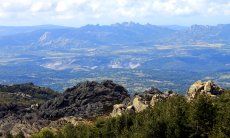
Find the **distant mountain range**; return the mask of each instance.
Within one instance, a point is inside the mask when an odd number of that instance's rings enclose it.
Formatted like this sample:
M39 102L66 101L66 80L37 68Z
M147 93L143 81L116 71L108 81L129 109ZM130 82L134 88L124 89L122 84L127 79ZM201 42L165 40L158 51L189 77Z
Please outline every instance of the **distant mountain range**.
M136 23L116 23L118 24L106 25L88 25L78 28L59 26L50 25L14 27L0 27L0 42L1 46L8 46L12 45L17 46L17 45L44 46L52 47L81 46L108 45L141 45L164 44L183 44L206 43L229 43L230 39L230 24L224 24L215 26L199 25L194 25L190 27L178 26L173 25L171 26L158 26L149 24L143 25Z
M213 26L201 25L193 25L189 27L173 25L167 26L159 26L148 24L143 25L130 22L132 23L120 23L109 25L87 25L79 28L51 25L12 27L0 26L0 83L5 84L33 82L35 84L50 87L55 90L62 91L66 88L72 86L77 82L88 80L98 80L111 79L127 87L130 91L135 92L153 85L163 90L167 90L171 89L183 93L190 83L200 78L204 80L211 79L217 82L223 87L230 87L229 81L230 65L229 61L230 57L230 24L226 24Z

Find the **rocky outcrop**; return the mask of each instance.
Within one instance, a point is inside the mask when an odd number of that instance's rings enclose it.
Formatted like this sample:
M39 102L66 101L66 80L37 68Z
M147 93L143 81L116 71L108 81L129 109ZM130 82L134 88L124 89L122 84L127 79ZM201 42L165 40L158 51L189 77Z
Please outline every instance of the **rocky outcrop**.
M105 81L100 83L92 81L93 82L87 82L81 83L71 88L67 89L64 93L53 100L51 100L40 106L39 110L40 112L39 114L42 118L55 120L56 119L66 116L72 116L86 118L92 118L110 113L113 109L114 104L119 103L121 103L125 98L129 97L127 90L123 87L114 83L111 81Z
M119 116L123 114L123 112L124 114L126 110L126 106L123 104L116 104L113 106L113 110L111 114L109 114L113 117Z
M224 92L224 89L223 89L212 81L210 80L205 82L199 81L198 81L191 85L187 92L188 101L189 100L191 100L195 98L199 95L204 94L211 96L215 96L220 95Z
M158 94L153 95L151 101L150 100L150 105L153 107L156 103L160 101L165 100L170 97L178 95L174 92L172 91L165 91L164 93Z
M123 87L111 81L104 81L100 83L94 81L90 82L86 82L80 83L73 87L68 89L64 93L58 94L53 93L53 91L47 91L48 89L36 86L32 84L14 85L10 86L2 85L0 87L0 94L4 94L3 97L7 98L7 102L0 103L0 133L5 134L9 131L13 134L16 134L21 131L27 136L41 129L50 125L55 127L56 126L51 124L59 124L69 122L75 124L79 122L78 118L86 119L90 119L99 116L103 115L108 115L112 110L114 104L120 103L129 97L127 90ZM46 102L37 104L37 100L40 101L44 101ZM15 96L19 101L15 100Z
M147 101L143 101L143 99L139 96L138 95L136 96L135 97L132 102L132 104L135 110L135 112L140 112L146 109L149 105L148 106Z
M141 112L147 108L149 107L153 107L156 103L156 102L160 101L165 100L170 97L175 95L177 94L171 91L161 92L160 90L153 87L152 88L141 93L138 93L133 96L128 104L118 104L114 105L114 108L111 114L112 117L114 117L122 115L124 113L135 113Z

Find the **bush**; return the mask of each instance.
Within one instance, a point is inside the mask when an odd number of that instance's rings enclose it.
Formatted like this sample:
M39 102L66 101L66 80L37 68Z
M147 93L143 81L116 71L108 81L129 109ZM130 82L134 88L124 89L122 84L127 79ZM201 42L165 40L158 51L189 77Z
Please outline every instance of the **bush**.
M32 135L32 138L55 138L55 136L53 132L48 129L44 129L39 132L39 133Z

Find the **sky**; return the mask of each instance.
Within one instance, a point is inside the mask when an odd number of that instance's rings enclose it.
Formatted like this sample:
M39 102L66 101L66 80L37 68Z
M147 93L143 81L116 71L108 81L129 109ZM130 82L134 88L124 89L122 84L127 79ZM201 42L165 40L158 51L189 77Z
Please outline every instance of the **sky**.
M158 25L181 25L188 26L194 24L204 24L208 25L225 24L230 23L230 0L0 0L0 25L7 26L26 26L50 24L79 27L88 24L111 24L125 22L130 22L130 21L144 24L148 23Z

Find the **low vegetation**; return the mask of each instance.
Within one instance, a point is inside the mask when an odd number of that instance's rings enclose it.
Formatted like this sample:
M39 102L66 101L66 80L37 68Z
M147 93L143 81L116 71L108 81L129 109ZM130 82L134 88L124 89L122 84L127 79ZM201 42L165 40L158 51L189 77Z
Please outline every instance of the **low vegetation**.
M28 83L24 84L6 85L1 85L0 83L0 106L4 104L9 104L13 103L14 104L18 104L26 106L33 104L40 103L42 103L48 100L55 98L58 94L58 93L48 88L42 87L37 86L32 83Z
M124 115L112 118L99 118L92 124L80 124L76 126L69 124L65 126L59 131L53 131L47 128L42 130L36 134L32 135L32 138L79 138L112 137L119 137L142 138L148 137L165 138L202 137L221 138L230 137L230 91L225 91L221 96L213 98L209 97L206 95L200 95L195 99L189 102L188 103L186 97L182 96L174 96L165 101L161 101L156 104L153 108L149 108L140 113L132 114L124 114Z

